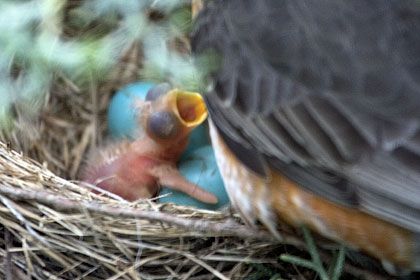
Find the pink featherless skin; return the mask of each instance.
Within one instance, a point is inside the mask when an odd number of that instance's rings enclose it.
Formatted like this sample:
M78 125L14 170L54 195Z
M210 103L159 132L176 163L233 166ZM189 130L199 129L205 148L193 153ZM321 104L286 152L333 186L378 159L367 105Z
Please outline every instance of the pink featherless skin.
M191 131L205 120L207 116L205 104L201 96L195 93L188 93L177 90L172 90L152 101L137 101L136 106L142 111L139 120L140 126L144 131L143 135L138 139L132 142L126 141L116 142L92 152L88 159L82 174L82 180L121 197L129 201L133 201L144 198L151 198L157 194L163 185L186 193L191 196L206 203L217 203L217 197L185 179L177 170L176 163L180 156L186 149ZM174 116L166 123L165 118L154 118L159 114ZM154 129L156 119L158 129Z

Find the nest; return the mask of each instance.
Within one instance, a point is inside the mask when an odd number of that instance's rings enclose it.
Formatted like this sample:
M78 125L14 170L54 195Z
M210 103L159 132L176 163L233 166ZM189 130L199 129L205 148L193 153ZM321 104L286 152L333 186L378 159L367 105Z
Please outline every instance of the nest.
M186 207L157 204L150 200L131 203L112 199L93 194L87 189L55 175L43 166L10 149L5 144L0 144L1 176L1 210L0 221L5 238L0 241L4 244L1 255L6 266L0 272L5 275L10 274L22 279L100 279L137 279L153 275L152 279L166 279L172 276L186 279L204 269L209 273L222 279L233 277L241 268L240 264L245 262L274 263L274 259L266 258L258 259L251 257L257 252L263 252L269 247L269 243L254 241L244 243L220 237L246 236L250 232L234 218L228 218L221 212L202 211ZM230 275L224 275L221 271L227 268L231 270ZM216 266L211 265L206 262L225 264Z
M41 116L35 122L19 118L13 133L2 137L0 144L0 278L5 279L245 279L266 279L275 274L287 279L294 278L312 279L317 276L315 272L288 264L279 262L279 254L286 252L308 257L305 243L295 231L285 226L282 231L284 239L279 242L261 227L250 228L243 224L239 217L226 211L208 211L170 204L160 204L153 200L130 202L110 198L92 193L83 183L76 180L84 158L90 149L102 144L106 138L105 112L110 98L118 87L136 81L139 66L133 62L139 61L140 51L137 45L129 47L108 81L86 91L79 88L63 75L57 74L56 82L46 95ZM380 277L346 263L345 270L355 274L379 279ZM331 257L327 250L320 250L325 261Z
M82 182L76 181L85 156L89 150L103 144L106 134L105 112L110 98L117 88L136 80L139 67L132 61L139 61L140 50L136 44L128 49L108 81L85 93L64 76L57 74L56 82L46 95L41 116L34 122L24 117L18 118L13 133L2 137L0 144L0 244L0 278L6 279L214 279L242 278L252 272L254 264L276 264L277 255L270 255L273 251L273 244L263 240L270 240L270 235L257 229L251 230L241 223L239 218L227 212L215 212L168 204L163 205L151 200L132 202L114 199L92 193Z

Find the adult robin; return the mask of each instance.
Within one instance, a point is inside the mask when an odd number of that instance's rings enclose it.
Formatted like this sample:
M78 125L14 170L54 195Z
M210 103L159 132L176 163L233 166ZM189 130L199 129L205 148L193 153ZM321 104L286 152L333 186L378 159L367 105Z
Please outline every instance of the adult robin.
M248 224L263 223L274 235L279 236L277 227L279 219L295 226L304 224L322 235L368 253L384 262L412 270L420 270L420 2L411 0L217 0L207 1L197 18L192 35L192 49L197 54L217 53L221 67L211 73L213 78L206 97L210 117L211 135L219 167L232 204Z

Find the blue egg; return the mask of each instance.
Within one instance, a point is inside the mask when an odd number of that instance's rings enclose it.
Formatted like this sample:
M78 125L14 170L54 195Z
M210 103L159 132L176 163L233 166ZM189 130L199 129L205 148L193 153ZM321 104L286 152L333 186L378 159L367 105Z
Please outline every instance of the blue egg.
M211 145L211 142L209 134L208 123L209 122L205 121L199 126L194 129L190 134L188 145L186 149L181 157L181 161L188 156L197 149L201 147Z
M189 154L183 157L178 166L178 169L186 179L198 185L202 188L212 193L218 197L218 204L207 204L199 201L182 192L165 187L162 189L161 194L173 193L160 199L161 203L170 202L182 205L193 206L204 209L215 210L221 208L229 203L229 199L227 194L220 174L216 162L213 149L210 145L206 145L190 152Z
M133 140L137 138L139 133L138 127L138 123L136 120L140 112L133 108L134 102L138 97L144 100L147 93L155 84L144 82L139 82L137 83L128 85L117 92L112 99L109 106L107 118L108 126L110 134L113 139L126 139Z

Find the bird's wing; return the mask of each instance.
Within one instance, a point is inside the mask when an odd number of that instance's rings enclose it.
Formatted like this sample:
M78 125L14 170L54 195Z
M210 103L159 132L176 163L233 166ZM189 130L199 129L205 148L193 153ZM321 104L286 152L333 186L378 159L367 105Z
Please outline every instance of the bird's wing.
M197 54L212 50L220 54L222 61L220 69L213 74L214 84L212 92L206 96L210 114L226 143L243 163L260 175L269 176L269 167L276 169L309 191L340 204L356 208L420 233L420 4L411 0L300 0L229 0L219 1L210 1L198 17L192 36L192 48Z

